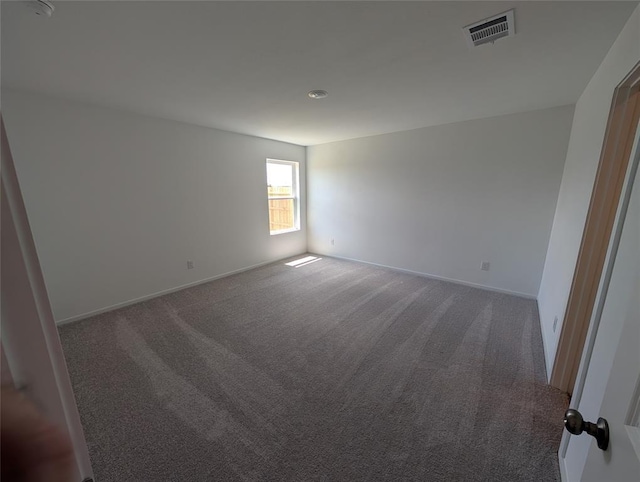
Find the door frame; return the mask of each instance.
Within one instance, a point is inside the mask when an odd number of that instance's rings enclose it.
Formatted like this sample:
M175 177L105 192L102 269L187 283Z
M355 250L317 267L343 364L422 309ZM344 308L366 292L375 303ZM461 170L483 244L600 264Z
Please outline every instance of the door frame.
M550 380L550 385L572 394L574 400L581 390L586 374L586 369L578 379L578 373L582 363L589 363L597 328L597 320L592 321L599 288L625 182L629 169L631 155L640 118L640 61L614 90L612 102L602 149L573 278ZM596 329L588 330L594 323Z
M0 113L0 144L1 164L0 187L2 198L2 230L11 244L2 244L2 282L11 281L6 293L3 285L0 339L0 356L2 363L2 382L22 389L36 404L48 419L69 435L73 447L75 463L72 476L77 480L94 480L89 453L59 337L46 289L6 132L4 122ZM16 261L7 268L6 257Z
M629 209L632 197L637 195L636 190L640 189L638 171L640 164L640 125L635 136L635 140L632 156L626 179L614 228L596 301L594 314L587 339L595 341L585 349L585 354L581 363L573 399L571 404L573 408L581 408L588 377L591 384L593 377L588 375L593 368L592 352L603 347L595 347L596 339L600 333L601 318L610 299L610 286L615 270L619 269L618 253L623 233L628 229ZM561 441L559 453L559 461L563 480L568 480L567 473L566 459L570 443L573 439L568 431L563 431L563 437ZM606 386L608 391L617 366L622 359L625 366L629 361L629 357L619 359L620 354L615 353L612 362L611 369L608 375L600 374L606 378ZM630 425L634 410L628 406L625 410L618 405L616 414L625 418L624 425ZM618 385L618 391L613 392L615 399L624 392L624 400L637 398L637 394L633 395ZM621 432L613 429L611 436L625 437L633 438L629 432L630 426ZM604 399L600 402L600 408L593 411L595 407L591 407L591 417L605 409L602 403L606 403L607 392ZM610 451L616 448L610 448L603 455L607 464L613 462ZM619 339L615 346L608 349L619 350L625 341ZM630 386L632 392L637 392L639 388L634 380ZM628 319L620 328L623 336L629 322ZM631 453L626 454L637 458L634 449L630 448ZM617 446L617 453L621 456L624 451L620 452L621 447ZM587 467L589 456L587 456L583 470ZM587 450L589 455L592 455L592 447ZM629 440L629 444L633 444L633 440Z

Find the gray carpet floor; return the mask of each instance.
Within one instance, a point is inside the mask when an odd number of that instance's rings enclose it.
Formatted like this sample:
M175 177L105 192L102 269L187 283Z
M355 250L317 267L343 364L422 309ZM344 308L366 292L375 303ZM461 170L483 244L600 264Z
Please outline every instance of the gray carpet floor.
M562 432L562 417L569 401L563 393L546 386L541 337L535 301L345 261L326 258L298 269L276 263L60 327L60 331L97 481L425 481L559 481L556 453Z

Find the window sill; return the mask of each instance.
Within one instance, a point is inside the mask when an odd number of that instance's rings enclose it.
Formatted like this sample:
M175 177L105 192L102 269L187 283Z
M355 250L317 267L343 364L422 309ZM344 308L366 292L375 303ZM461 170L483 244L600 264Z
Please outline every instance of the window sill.
M270 234L271 236L289 233L300 231L300 228L292 228L290 229L281 230L275 231L271 231Z

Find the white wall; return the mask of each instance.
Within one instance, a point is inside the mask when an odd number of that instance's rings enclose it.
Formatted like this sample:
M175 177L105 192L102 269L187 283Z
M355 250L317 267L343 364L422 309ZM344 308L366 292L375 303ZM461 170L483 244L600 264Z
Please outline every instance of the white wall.
M3 115L55 318L61 321L159 292L306 251L305 186L302 182L301 228L299 232L269 236L266 193L266 158L301 161L301 179L305 179L305 151L304 147L76 103L3 90ZM186 260L194 260L195 270L186 270Z
M614 89L640 59L640 8L637 8L577 102L564 171L538 299L547 363L547 373L551 374L561 327L568 299L596 172L600 156ZM555 315L559 320L556 331L552 329Z
M309 251L356 259L536 297L538 291L572 122L573 105L556 108L439 126L309 147L307 151L308 181ZM489 272L481 271L479 266L484 259L492 264Z

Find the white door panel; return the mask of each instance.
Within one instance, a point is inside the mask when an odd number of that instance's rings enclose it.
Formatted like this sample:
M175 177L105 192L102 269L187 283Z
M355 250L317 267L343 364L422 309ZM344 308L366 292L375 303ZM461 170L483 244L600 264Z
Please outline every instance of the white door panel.
M605 451L600 450L594 438L585 434L570 437L565 456L561 461L564 478L569 482L640 482L640 457L632 441L639 429L631 426L635 419L639 393L640 375L640 177L637 173L640 160L639 142L640 130L636 136L634 153L619 209L618 226L614 232L596 305L601 307L593 350L588 361L587 372L577 408L586 421L595 422L601 416L608 421L610 433L609 448Z

